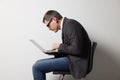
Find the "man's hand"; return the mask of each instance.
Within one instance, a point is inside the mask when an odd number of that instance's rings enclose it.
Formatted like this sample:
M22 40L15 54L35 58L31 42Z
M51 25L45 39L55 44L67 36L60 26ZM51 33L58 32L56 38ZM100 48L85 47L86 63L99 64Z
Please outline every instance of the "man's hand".
M52 50L55 50L59 48L60 44L58 43L53 43L52 48Z

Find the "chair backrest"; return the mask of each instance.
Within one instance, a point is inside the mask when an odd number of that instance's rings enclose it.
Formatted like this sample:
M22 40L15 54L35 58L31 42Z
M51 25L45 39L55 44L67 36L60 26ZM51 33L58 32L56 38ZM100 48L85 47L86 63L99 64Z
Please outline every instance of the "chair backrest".
M87 74L90 73L93 67L93 60L94 54L97 44L97 42L92 42L91 49L91 53L89 54L88 61L88 65Z

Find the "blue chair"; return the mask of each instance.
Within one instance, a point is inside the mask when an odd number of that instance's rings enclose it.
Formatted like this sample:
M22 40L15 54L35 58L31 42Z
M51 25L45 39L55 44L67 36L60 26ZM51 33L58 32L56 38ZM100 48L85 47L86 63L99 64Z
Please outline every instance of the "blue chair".
M92 71L93 65L93 60L94 54L97 44L97 42L93 42L91 48L91 52L89 56L88 63L88 67L86 75L87 77L87 73L88 74ZM65 75L70 75L71 73L70 72L60 71L54 71L53 74L58 74L62 75L62 79L60 80L63 80ZM84 77L79 80L85 80L85 77ZM61 76L60 75L60 77L61 77Z

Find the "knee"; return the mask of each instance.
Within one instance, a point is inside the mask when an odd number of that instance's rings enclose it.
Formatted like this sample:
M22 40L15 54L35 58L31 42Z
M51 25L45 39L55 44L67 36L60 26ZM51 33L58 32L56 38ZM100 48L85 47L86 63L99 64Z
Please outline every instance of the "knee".
M40 69L40 65L41 65L39 61L39 64L37 60L33 65L32 68L33 71L39 71Z
M32 67L32 69L33 71L37 71L38 68L36 63L34 63Z

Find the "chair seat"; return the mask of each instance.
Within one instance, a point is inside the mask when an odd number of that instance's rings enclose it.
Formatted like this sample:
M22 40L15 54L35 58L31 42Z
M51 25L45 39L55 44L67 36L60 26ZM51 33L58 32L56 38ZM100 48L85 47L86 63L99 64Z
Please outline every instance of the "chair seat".
M70 75L72 73L65 71L54 71L53 74L66 74Z

